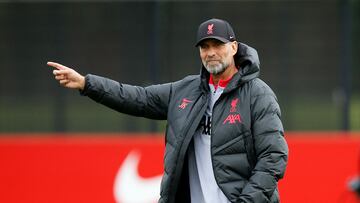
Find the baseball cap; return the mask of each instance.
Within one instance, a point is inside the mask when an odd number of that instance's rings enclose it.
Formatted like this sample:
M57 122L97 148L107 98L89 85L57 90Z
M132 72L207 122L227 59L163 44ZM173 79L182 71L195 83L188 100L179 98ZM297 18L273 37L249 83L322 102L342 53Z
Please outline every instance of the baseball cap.
M237 40L236 39L234 32L232 28L228 22L224 20L218 19L213 18L204 22L199 26L197 34L197 41L195 46L199 46L200 42L206 39L216 39L224 43L225 43Z

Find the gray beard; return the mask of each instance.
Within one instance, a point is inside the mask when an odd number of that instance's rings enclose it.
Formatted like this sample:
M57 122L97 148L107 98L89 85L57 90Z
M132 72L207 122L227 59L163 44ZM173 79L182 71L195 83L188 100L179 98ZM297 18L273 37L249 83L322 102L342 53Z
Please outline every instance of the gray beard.
M221 64L213 65L205 65L206 70L211 74L216 75L223 73L227 68L230 65L225 63L219 63Z

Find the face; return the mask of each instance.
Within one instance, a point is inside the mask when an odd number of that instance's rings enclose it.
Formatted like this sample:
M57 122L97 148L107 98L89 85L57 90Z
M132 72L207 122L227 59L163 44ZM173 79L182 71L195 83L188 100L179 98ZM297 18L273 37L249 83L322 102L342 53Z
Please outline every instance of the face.
M224 43L218 40L214 39L209 39L202 41L199 46L200 54L201 59L204 66L210 74L217 75L223 73L228 67L234 65L234 61L233 57L235 54L237 50L237 42L232 42Z

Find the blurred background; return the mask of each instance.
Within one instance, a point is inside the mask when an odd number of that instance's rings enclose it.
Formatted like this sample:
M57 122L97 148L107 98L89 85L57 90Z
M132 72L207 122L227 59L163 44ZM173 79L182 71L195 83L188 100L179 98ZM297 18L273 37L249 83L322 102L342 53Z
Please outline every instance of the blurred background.
M230 22L236 33L238 40L257 49L261 63L261 78L276 92L282 112L282 119L290 152L285 178L278 183L283 203L337 203L360 202L360 58L360 0L285 0L227 1L207 0L187 1L164 0L158 1L116 0L0 0L0 192L0 202L69 203L87 202L148 203L156 201L160 192L150 192L151 196L145 198L142 190L159 190L163 162L165 121L156 121L120 114L80 95L78 91L62 88L54 78L51 67L46 66L46 61L55 61L75 69L82 74L97 74L124 83L141 86L177 81L190 74L198 74L201 66L198 49L194 46L198 24L210 18L221 18ZM155 180L153 185L146 184L150 180Z
M55 61L73 68L83 74L91 73L111 78L124 83L143 86L179 80L189 74L198 74L201 66L198 50L194 46L197 28L200 23L210 18L223 18L231 23L237 35L238 40L257 49L261 63L261 78L270 85L277 95L282 109L282 120L287 131L360 131L360 61L359 57L360 49L360 1L352 0L322 0L314 1L290 0L280 1L272 0L244 1L52 1L0 1L0 132L164 132L165 121L154 121L120 114L98 104L85 97L80 96L79 92L62 88L53 78L52 69L46 65L46 61Z

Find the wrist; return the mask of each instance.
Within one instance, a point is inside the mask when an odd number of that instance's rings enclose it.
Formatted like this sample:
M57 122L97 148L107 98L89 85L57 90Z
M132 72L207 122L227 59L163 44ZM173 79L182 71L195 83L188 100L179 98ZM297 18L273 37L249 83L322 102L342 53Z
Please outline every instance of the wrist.
M82 91L84 90L85 86L85 77L81 75L79 84L79 88L78 89Z

